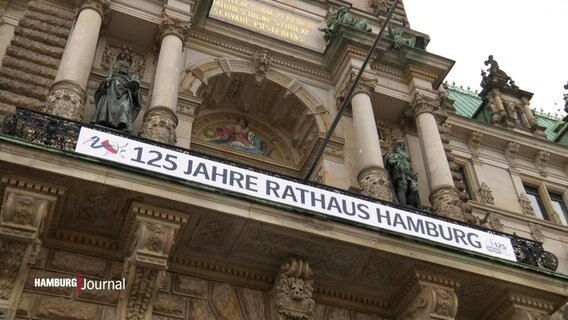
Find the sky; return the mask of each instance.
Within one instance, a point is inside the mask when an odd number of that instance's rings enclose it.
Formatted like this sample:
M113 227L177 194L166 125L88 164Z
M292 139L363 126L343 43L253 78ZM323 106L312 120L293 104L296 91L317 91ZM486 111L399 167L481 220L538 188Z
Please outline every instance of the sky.
M565 116L563 94L567 92L563 87L568 81L568 0L546 0L540 1L518 0L403 0L410 26L414 30L428 34L431 39L427 51L457 61L445 80L480 91L481 69L487 70L484 61L492 54L502 70L506 72L522 90L534 93L530 106L537 110L541 109L561 117Z

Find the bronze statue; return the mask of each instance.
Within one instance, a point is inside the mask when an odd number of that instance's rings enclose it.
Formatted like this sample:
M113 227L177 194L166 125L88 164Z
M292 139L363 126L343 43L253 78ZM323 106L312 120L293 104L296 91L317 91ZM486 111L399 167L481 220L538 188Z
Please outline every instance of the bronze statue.
M393 48L393 49L398 50L404 45L411 47L415 47L416 43L416 37L404 37L404 32L403 28L395 28L393 29L390 20L387 26L388 28L388 36L394 41Z
M326 26L318 28L318 30L324 32L324 39L327 45L331 39L333 34L337 28L340 24L348 26L364 32L370 32L373 30L369 25L367 20L363 18L355 18L349 11L347 7L336 8L335 6L331 6L328 11L328 13L325 20Z
M408 155L406 154L405 145L402 140L397 140L394 144L393 150L385 153L384 156L385 166L390 178L397 199L400 204L417 208L420 208L420 204L418 192L417 175L412 169Z
M99 85L95 93L95 100L96 110L91 121L91 123L123 131L127 133L131 133L133 123L142 108L142 100L139 91L139 84L138 75L129 75L129 69L131 62L129 56L123 54L118 56L118 73L113 73L111 63L111 69L108 76Z

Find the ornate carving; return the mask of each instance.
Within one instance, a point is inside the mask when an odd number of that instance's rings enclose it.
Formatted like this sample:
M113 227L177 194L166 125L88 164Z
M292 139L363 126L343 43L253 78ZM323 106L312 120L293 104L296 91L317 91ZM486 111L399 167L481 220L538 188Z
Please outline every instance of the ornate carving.
M489 225L491 228L492 229L498 231L503 231L504 225L501 221L498 215L493 213L489 213L488 218Z
M53 85L47 98L45 103L44 112L61 117L76 121L82 121L84 113L84 104L86 97L85 91L76 83L68 81L61 81Z
M270 64L272 60L269 51L268 51L264 49L259 49L253 53L253 66L255 74L262 76L265 76L268 71Z
M108 17L110 13L110 0L80 0L78 8L79 15L81 11L85 9L92 9L96 11L100 14L102 18L104 23Z
M466 213L462 208L462 201L460 200L460 196L458 192L455 188L451 187L444 187L433 191L430 195L430 201L432 204L432 210L439 215L450 218L458 220L475 224L478 224L478 219L470 213Z
M494 205L494 198L492 194L492 190L489 187L485 182L482 182L480 187L478 191L481 197L485 203Z
M423 319L454 319L457 313L458 302L456 294L454 290L459 286L455 281L443 282L444 286L433 285L432 280L438 281L441 280L438 276L432 275L432 279L424 281L423 279L409 279L415 282L415 290L419 290L417 294L406 308L402 319L406 320ZM446 287L447 283L451 286Z
M540 242L544 242L545 238L544 234L542 232L542 228L540 224L534 224L536 223L529 222L529 226L531 233L532 238Z
M9 299L14 288L16 280L18 276L19 270L22 263L26 248L27 247L25 243L15 241L7 240L0 238L0 299Z
M550 157L550 153L542 150L539 150L535 158L535 165L539 171L540 175L544 176L545 178L547 175L547 168Z
M423 113L433 113L439 109L440 105L439 98L436 96L427 95L421 92L416 91L414 98L411 104L411 108L406 112L407 116L414 118L418 116Z
M477 131L472 131L469 136L468 144L471 151L473 157L478 158L479 158L479 149L482 139L483 135L481 132Z
M130 74L143 75L145 71L146 67L146 63L145 54L141 52L136 51L130 47L123 45L124 46L114 45L107 45L103 54L101 65L102 68L106 70L117 70L119 62L118 56L127 56L131 62L128 72Z
M389 6L388 5L387 0L370 0L369 3L369 7L373 9L373 14L376 16L383 15L387 15Z
M381 150L384 152L392 150L394 144L397 139L393 126L390 125L381 121L378 121L377 124L378 133L380 142Z
M362 194L368 196L379 199L388 201L392 201L393 197L391 185L388 176L387 172L382 168L368 168L364 169L360 172L358 176L358 180L362 190Z
M313 286L313 281L309 279L312 274L308 262L300 258L289 258L283 265L277 278L272 294L274 298L274 307L276 315L276 319L281 320L306 320L310 319L316 302L312 298Z
M187 39L191 26L191 22L182 20L178 18L173 17L165 13L163 13L162 17L162 21L159 27L158 32L158 36L159 40L161 40L168 35L173 35L179 37L184 43Z
M174 145L177 140L176 129L178 122L177 116L168 107L154 107L147 112L144 116L144 120L140 132L140 136L144 138L160 142L166 144Z
M125 320L143 320L147 318L146 316L148 312L149 307L151 308L150 302L152 299L158 284L159 274L158 270L139 267L135 267L134 276L131 280L132 284L127 298L128 302L126 310L126 315Z
M530 200L525 193L521 193L519 196L519 202L522 208L524 214L527 215L532 216L536 216L535 212Z
M508 142L506 147L505 150L505 154L508 161L509 161L510 167L515 168L516 168L517 164L518 163L516 163L520 147L520 144L519 144L515 142Z
M359 93L363 93L369 95L375 90L375 86L378 84L378 80L374 77L363 74L358 83L354 91L354 95ZM354 81L357 75L358 74L352 71L349 74L344 87L340 92L338 96L337 107L339 108L344 99L347 97L348 92Z
M515 85L515 83L505 72L500 69L498 62L494 59L492 55L489 55L488 59L483 63L490 68L487 69L488 75L482 71L482 87L486 87L490 84L498 85L504 88L511 88L515 90L519 90L519 87Z

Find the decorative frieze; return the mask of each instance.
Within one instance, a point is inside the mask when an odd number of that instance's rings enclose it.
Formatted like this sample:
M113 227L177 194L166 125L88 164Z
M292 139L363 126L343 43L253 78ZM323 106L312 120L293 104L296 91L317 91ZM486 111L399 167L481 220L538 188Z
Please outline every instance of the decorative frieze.
M315 302L312 297L313 290L313 281L310 279L312 272L307 261L301 258L292 257L287 259L281 268L271 293L271 306L276 320L310 320L313 313Z
M364 195L375 198L388 201L393 201L393 193L388 174L384 168L374 167L376 168L368 168L364 169L359 173L358 177L358 181L361 187L362 191L361 193Z
M176 130L178 122L177 116L169 108L163 107L154 107L145 114L144 117L143 124L140 130L140 136L144 138L167 144L174 145L177 140Z
M191 22L182 20L164 13L162 16L162 21L159 27L158 32L158 36L159 40L161 40L168 35L172 35L180 38L184 42L187 40L191 26Z

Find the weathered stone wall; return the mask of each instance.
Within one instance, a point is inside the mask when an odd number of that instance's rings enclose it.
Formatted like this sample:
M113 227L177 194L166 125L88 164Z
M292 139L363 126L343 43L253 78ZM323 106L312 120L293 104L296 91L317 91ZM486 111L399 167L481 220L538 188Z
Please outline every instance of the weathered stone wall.
M23 17L14 31L14 35L3 59L0 71L0 115L13 112L16 107L24 107L38 110L42 110L46 98L57 71L73 21L73 11L38 1L30 1Z

